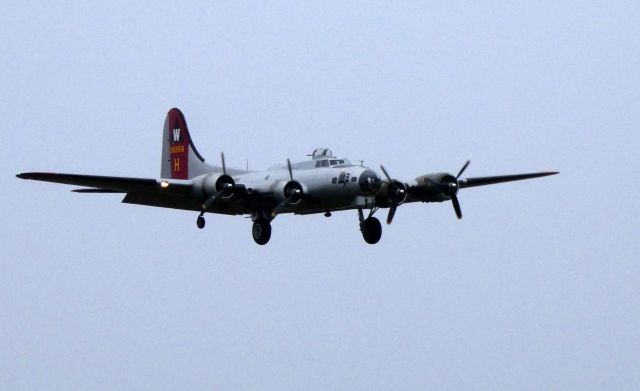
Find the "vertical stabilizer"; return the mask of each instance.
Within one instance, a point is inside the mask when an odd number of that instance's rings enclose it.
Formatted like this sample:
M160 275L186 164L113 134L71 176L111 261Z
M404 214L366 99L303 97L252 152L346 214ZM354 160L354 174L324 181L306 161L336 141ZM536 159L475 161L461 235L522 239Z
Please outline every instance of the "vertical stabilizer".
M207 165L204 158L200 155L195 147L190 135L183 112L176 108L172 108L167 114L164 126L162 151L161 174L161 178L182 179L189 179L212 170L214 168Z

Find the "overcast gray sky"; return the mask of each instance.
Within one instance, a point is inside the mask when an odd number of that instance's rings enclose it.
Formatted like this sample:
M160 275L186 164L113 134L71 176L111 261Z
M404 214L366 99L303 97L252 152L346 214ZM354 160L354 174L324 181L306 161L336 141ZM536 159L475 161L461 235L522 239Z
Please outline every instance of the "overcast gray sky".
M638 260L640 77L640 6L638 2L404 2L316 2L216 4L189 2L12 2L4 4L0 22L0 111L2 126L0 322L0 390L170 389L298 389L633 390L640 384L640 268ZM205 230L195 229L196 213L119 204L121 196L72 194L68 186L21 181L13 175L29 170L145 177L159 176L162 126L166 112L175 105L183 110L199 152L214 162L223 149L229 165L261 168L304 156L320 145L376 168L382 162L393 175L407 180L432 171L456 171L470 158L468 177L558 169L560 176L466 190L459 194L465 218L458 222L450 204L412 204L401 207L377 246L363 243L355 211L315 216L280 216L273 222L273 236L267 247L253 244L248 218L210 215Z

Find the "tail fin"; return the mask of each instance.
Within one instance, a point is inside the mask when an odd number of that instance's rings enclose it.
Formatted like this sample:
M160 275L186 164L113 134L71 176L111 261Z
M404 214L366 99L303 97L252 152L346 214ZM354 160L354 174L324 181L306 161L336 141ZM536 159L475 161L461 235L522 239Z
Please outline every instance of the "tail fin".
M164 126L162 151L161 174L161 178L182 179L189 179L207 172L211 171L212 167L205 163L205 159L199 154L190 136L184 115L178 108L172 108L167 114Z

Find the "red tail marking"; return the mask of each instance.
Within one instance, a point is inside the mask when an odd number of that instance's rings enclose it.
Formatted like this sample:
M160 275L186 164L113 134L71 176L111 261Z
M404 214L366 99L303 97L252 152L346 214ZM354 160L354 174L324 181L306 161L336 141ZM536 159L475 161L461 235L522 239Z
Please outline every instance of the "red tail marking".
M172 109L169 113L169 132L171 168L171 177L174 179L188 179L189 147L189 134L184 117L180 111L176 109Z

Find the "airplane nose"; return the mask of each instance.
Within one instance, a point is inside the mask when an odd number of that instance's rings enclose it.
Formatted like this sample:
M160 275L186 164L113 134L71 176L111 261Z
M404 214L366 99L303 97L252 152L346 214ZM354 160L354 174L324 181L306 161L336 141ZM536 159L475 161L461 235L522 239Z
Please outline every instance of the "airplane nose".
M380 187L381 182L379 177L375 171L369 169L365 169L360 176L358 182L360 188L362 192L367 193L374 193L378 191Z

